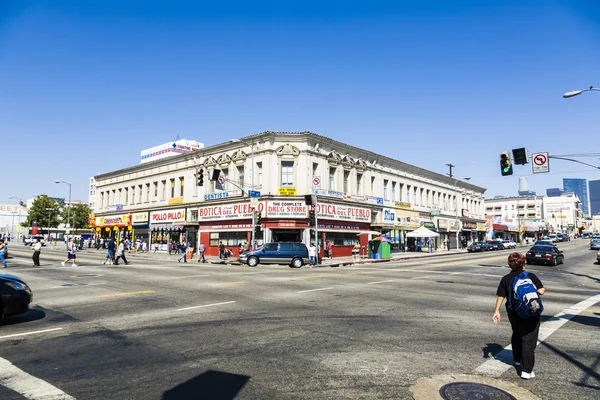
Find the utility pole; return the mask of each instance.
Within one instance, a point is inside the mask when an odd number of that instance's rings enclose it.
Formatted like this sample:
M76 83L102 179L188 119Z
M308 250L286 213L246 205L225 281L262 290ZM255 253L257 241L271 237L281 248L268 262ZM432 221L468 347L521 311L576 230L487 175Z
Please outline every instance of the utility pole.
M453 174L452 169L456 166L450 163L447 163L449 164L445 164L449 167L449 173L447 175L451 178L453 178Z

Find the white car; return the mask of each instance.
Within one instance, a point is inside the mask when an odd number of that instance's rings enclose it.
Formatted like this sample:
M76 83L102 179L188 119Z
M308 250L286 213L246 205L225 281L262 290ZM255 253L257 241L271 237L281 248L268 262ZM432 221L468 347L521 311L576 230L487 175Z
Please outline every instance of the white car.
M505 247L506 248L515 249L517 247L517 243L511 240L510 240L503 243Z
M27 246L31 246L35 243L37 239L39 239L43 247L44 246L46 245L45 240L43 235L31 235L24 239L24 245Z

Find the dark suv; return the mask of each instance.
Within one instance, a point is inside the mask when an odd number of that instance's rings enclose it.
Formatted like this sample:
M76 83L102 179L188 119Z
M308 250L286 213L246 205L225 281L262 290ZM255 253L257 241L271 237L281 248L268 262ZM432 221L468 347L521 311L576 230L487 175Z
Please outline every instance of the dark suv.
M246 264L251 267L254 267L260 263L267 264L287 264L293 268L299 268L308 262L308 250L305 244L297 242L275 242L265 244L256 250L246 252L240 255L238 261Z

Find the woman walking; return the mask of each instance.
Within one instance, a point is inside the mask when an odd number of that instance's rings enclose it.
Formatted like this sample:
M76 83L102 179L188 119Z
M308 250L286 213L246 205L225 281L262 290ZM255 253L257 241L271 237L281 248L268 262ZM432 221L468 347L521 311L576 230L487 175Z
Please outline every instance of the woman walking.
M67 259L60 263L64 267L66 262L71 261L73 267L74 267L78 266L75 264L76 257L77 247L74 241L73 237L71 237L67 245L67 249L68 251L67 255Z
M32 256L33 264L33 266L41 266L39 260L42 246L39 237L33 245L32 248L34 252Z

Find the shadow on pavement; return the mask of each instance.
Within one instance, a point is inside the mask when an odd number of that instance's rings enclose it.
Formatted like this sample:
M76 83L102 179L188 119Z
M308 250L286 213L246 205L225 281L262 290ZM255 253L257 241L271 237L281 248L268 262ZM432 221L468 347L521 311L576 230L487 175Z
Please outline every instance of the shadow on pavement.
M573 383L578 386L592 388L600 391L600 386L595 385L591 385L587 382L590 378L600 383L600 374L595 370L600 362L600 356L598 356L592 366L590 367L587 366L569 355L556 347L544 341L539 344L544 346L581 370L585 374L583 378L578 382Z
M163 400L233 400L250 378L249 376L210 370L203 373L165 392L163 396Z
M45 310L38 308L31 308L26 313L10 317L6 317L6 318L0 321L0 326L5 326L18 324L23 323L30 322L42 319L46 317L46 313Z
M492 358L501 351L503 350L503 346L497 343L487 343L485 347L482 349L483 353L483 358L487 359Z

